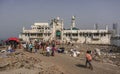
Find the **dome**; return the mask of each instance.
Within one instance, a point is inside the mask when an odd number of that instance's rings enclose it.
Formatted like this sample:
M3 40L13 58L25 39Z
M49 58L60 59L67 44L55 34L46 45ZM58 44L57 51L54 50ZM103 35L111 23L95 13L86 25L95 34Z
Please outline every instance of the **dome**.
M79 28L73 27L72 30L79 30Z

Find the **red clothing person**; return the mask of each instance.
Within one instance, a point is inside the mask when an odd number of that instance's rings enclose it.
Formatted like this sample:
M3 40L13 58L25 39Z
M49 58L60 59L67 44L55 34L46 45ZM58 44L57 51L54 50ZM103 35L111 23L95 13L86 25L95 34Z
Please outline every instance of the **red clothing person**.
M86 64L85 64L87 68L87 64L89 64L89 67L92 71L93 69L93 67L91 63L92 59L92 57L89 50L88 52L87 50L86 55Z
M86 58L89 62L90 61L92 60L92 56L90 54L86 53Z
M56 49L54 44L52 47L52 51L51 55L54 56L55 56L55 51Z

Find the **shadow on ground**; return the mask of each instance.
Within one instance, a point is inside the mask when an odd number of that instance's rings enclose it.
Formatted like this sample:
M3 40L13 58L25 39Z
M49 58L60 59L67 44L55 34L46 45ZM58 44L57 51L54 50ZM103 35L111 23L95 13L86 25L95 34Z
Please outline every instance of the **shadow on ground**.
M76 64L77 67L85 68L87 67L83 64Z

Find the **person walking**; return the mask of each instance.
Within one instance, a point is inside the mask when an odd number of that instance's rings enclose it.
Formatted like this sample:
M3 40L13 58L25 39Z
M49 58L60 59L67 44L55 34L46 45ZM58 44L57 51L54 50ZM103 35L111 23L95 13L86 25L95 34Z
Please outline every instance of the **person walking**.
M39 46L38 42L35 42L35 46L34 44L35 50L35 52L36 54L38 49L39 51Z
M85 64L86 68L88 63L89 65L89 67L92 71L93 69L93 67L91 63L92 59L91 53L92 52L88 51L86 53L86 62Z
M55 49L56 51L55 45L52 45L52 51L51 55L54 56L55 56Z
M30 41L29 48L30 52L32 53L33 46L31 42Z
M50 56L50 52L51 48L47 45L46 50L46 56L50 57L48 56Z

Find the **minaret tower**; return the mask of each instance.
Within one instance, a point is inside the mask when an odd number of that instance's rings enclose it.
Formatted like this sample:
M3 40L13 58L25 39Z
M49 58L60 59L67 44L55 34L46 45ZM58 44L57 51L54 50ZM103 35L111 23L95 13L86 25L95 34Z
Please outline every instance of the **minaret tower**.
M72 28L75 27L75 16L72 16L71 26Z
M25 27L23 27L22 29L24 32L25 28Z
M106 25L105 29L108 30L108 25Z

